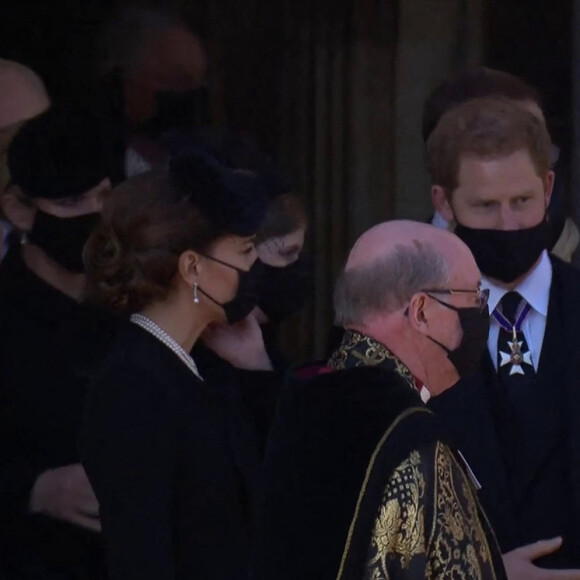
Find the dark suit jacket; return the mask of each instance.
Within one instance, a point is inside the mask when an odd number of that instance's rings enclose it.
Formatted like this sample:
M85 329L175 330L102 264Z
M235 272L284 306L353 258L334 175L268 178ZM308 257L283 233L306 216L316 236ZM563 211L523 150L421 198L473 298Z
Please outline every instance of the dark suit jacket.
M522 438L524 442L516 454L510 446L512 424L502 409L497 375L487 352L482 365L481 373L472 379L462 381L454 388L431 400L430 406L443 421L458 448L463 452L483 487L480 498L494 528L503 552L538 540L561 535L564 539L564 546L560 551L538 563L550 567L580 567L580 376L580 366L576 363L580 350L580 271L552 256L553 274L546 328L535 385L519 403L529 419L528 426Z

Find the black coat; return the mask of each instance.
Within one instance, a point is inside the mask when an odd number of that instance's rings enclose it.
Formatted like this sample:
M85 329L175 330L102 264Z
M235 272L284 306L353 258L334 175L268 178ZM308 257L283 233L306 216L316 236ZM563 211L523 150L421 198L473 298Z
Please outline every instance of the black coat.
M510 417L502 408L500 387L489 354L484 357L481 373L472 379L464 381L430 402L430 406L443 421L456 444L466 457L483 487L480 493L480 499L491 521L503 552L543 539L558 536L564 536L564 546L559 552L538 562L542 566L580 568L580 417L580 365L575 363L580 353L580 272L552 256L553 273L546 328L535 385L521 400L520 412L524 411L529 420L522 437L525 442L514 452L512 436L516 437Z
M127 324L120 335L115 348L94 385L88 405L82 443L84 464L99 500L111 580L174 580L197 578L208 580L242 580L248 576L248 558L252 524L251 520L258 477L258 459L254 441L247 438L248 429L241 416L219 390L198 379L178 357L155 337L136 325Z
M197 343L192 351L192 355L203 378L228 399L232 412L241 416L247 431L248 440L255 441L251 448L252 456L257 452L261 463L264 454L281 387L283 382L284 372L282 368L270 371L251 371L238 369L209 349L202 343Z
M46 283L30 271L23 262L19 245L12 248L0 268L0 560L5 562L11 574L29 578L56 578L93 579L102 577L104 560L100 535L41 515L32 515L27 511L31 492L37 477L47 470L81 462L77 447L78 429L83 412L86 389L112 341L116 328L116 322L100 311L78 303Z

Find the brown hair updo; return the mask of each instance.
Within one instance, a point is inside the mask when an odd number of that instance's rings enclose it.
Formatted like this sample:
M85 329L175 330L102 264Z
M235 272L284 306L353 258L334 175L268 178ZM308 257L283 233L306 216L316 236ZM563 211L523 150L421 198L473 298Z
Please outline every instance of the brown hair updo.
M174 160L169 169L152 171L131 178L114 189L105 203L101 223L85 246L84 256L88 280L88 299L121 313L135 313L152 302L166 299L171 290L180 254L189 249L206 254L217 240L227 235L250 236L256 232L267 207L266 195L259 177L236 173L219 165L214 159L194 157Z
M302 227L306 228L308 221L307 215L303 200L298 194L292 193L284 193L273 198L270 202L263 222L256 236L256 245L272 238L283 237L294 232Z

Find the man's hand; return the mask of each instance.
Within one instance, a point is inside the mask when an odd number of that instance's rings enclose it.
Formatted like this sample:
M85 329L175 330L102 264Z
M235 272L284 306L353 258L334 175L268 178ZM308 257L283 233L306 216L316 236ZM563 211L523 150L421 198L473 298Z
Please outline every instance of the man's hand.
M521 547L503 555L503 561L507 574L508 580L580 580L580 570L557 570L545 569L537 567L533 564L534 560L555 552L562 546L562 538L555 538L553 539L539 541L535 543Z
M39 513L58 519L63 520L84 528L97 532L101 531L99 516L99 505L84 469L79 463L46 471L38 477L33 488L30 501L30 512Z
M253 313L234 325L214 324L207 328L202 335L202 339L206 346L235 367L244 370L272 370L272 365L265 348L261 329Z

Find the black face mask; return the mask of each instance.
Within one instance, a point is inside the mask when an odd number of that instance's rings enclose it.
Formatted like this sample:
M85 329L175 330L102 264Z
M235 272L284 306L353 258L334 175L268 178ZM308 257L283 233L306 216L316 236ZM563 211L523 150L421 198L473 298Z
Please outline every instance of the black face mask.
M271 322L279 323L301 310L312 291L313 283L312 265L304 259L300 258L290 265L283 267L263 266L263 273L259 281L259 287L258 291L259 297L258 305Z
M96 227L100 218L100 213L93 213L71 218L62 218L37 210L33 226L27 236L31 243L39 247L53 260L68 271L75 273L81 273L85 270L82 257L83 249L90 235Z
M209 111L207 90L203 88L187 91L159 91L155 93L155 115L140 128L150 137L156 139L173 129L185 129L197 127L208 124Z
M541 254L548 246L550 241L551 228L545 217L538 225L528 229L507 231L499 230L474 229L458 224L454 233L467 245L473 254L479 268L485 276L507 283L513 282L528 272L538 260Z
M197 287L199 291L213 302L224 309L228 323L233 324L242 320L254 309L258 301L258 294L257 283L262 274L261 270L263 266L259 260L256 260L250 270L246 271L210 256L204 256L209 259L237 271L238 275L238 287L235 298L228 302L223 304L217 301L200 287Z
M430 296L430 297L446 307L457 312L463 335L458 347L452 350L431 337L427 337L447 353L447 357L456 369L460 378L471 377L479 371L483 354L487 343L490 323L489 318L489 310L487 306L482 310L478 308L458 308Z

